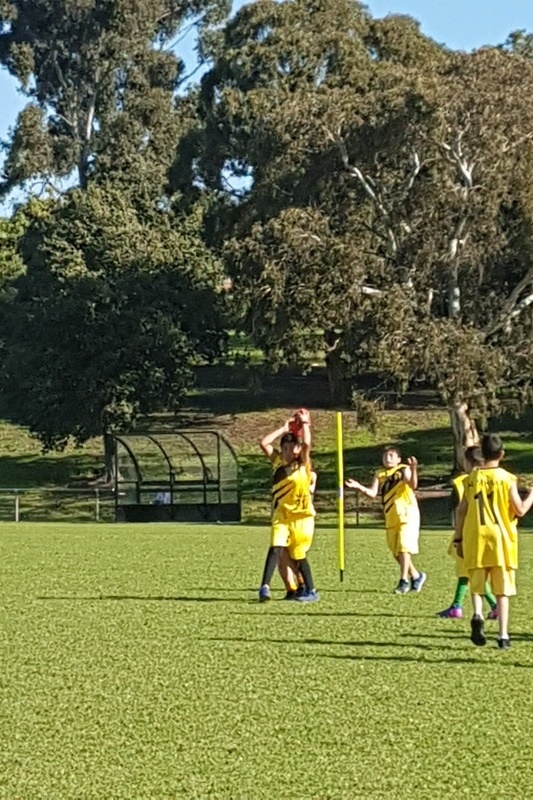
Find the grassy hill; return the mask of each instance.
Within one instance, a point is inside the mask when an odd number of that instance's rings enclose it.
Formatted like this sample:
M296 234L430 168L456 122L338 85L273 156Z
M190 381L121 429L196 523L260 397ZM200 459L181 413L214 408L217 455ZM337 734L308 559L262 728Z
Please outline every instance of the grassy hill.
M144 431L151 426L213 428L221 431L238 454L242 475L244 514L249 519L266 519L268 512L269 468L258 447L259 438L282 423L292 409L288 407L268 407L266 402L250 398L247 409L246 392L211 392L191 398L191 407L177 420L168 416L146 420L139 426ZM414 455L419 459L421 487L446 485L452 468L453 448L448 418L446 410L422 406L387 410L380 413L378 427L374 433L358 426L356 414L344 412L345 474L368 482L380 460L380 449L385 442L400 445L404 455ZM0 489L51 489L75 486L96 476L102 469L102 442L97 438L78 448L71 446L60 452L43 453L38 442L23 429L5 422L0 422ZM313 458L319 477L317 501L320 511L327 513L334 510L336 481L335 468L335 416L332 410L311 407L313 423ZM517 421L501 420L497 427L504 439L507 453L506 466L518 475L521 485L533 482L533 413ZM56 519L69 519L78 507L80 500L70 494L46 496L47 514ZM43 493L23 495L27 519L43 517L31 516L43 502ZM13 495L0 492L0 519L13 519ZM92 498L82 507L81 518L95 518ZM432 504L430 514L447 512L447 505ZM110 518L111 509L104 504L104 518ZM297 397L300 403L306 403L305 390ZM348 508L352 509L356 498L348 496Z

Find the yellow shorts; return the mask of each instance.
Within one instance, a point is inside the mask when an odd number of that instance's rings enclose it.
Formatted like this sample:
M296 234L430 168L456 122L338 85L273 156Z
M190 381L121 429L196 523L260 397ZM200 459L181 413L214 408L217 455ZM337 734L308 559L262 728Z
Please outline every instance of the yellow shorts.
M457 554L457 548L452 538L448 550L448 554L452 557L455 563L456 578L469 578L469 572L465 566L464 559L460 558Z
M395 558L401 553L418 554L419 527L418 523L409 522L386 529L387 546L392 553Z
M497 566L493 567L478 568L469 571L471 593L476 594L485 595L485 584L487 580L490 580L493 593L497 596L516 596L516 579L515 581L516 570Z
M315 524L315 520L314 516L305 516L307 517L296 518L292 520L273 520L272 527L271 546L276 547L288 547L290 557L295 561L299 561L304 559L311 545L313 537Z

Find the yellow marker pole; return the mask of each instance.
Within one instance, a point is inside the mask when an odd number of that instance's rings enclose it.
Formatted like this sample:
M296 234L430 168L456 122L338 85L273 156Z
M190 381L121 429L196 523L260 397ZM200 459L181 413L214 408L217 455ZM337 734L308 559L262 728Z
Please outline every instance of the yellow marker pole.
M344 571L344 473L343 450L343 436L342 413L336 411L336 440L337 462L338 494L338 556L340 580L343 583Z

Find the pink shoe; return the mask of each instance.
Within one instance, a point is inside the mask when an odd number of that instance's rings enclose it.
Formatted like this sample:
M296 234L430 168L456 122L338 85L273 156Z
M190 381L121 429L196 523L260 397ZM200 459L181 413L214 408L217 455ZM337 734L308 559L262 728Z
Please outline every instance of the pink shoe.
M442 611L437 613L438 618L446 618L463 619L463 612L461 607L452 606Z
M498 611L497 607L495 607L488 613L487 618L489 620L497 620L498 618Z

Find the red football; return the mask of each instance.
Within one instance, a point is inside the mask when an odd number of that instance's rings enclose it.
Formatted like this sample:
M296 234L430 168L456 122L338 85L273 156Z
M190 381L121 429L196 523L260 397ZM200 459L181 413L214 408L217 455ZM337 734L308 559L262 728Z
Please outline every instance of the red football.
M289 422L289 432L299 438L303 438L303 427L301 424L299 417L297 417Z
M307 409L302 408L295 412L294 417L289 424L289 431L299 438L303 438L303 426L301 420L301 413L305 414L309 416ZM310 416L309 419L310 422Z

